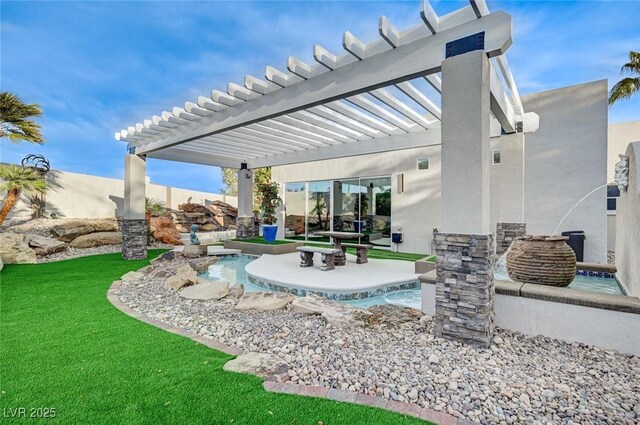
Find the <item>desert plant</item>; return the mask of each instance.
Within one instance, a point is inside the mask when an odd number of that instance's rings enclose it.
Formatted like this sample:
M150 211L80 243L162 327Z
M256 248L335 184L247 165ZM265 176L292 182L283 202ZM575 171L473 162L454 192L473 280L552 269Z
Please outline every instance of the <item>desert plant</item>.
M357 200L354 205L354 216L355 220L360 221L361 219L361 215L367 216L368 206L368 195L363 193L360 193L360 201L358 204Z
M269 225L276 224L277 220L276 213L276 209L282 204L282 200L279 196L279 184L276 182L267 181L258 185L257 192L257 196L263 223Z
M148 219L152 216L158 216L162 214L166 211L166 203L152 198L145 198L145 214L148 218Z
M40 144L45 143L40 131L40 126L30 117L37 117L42 115L42 111L39 105L35 104L26 104L17 96L9 92L0 92L0 138L7 138L14 143L24 140L30 142Z
M22 167L14 165L2 165L0 168L0 191L6 191L7 195L3 205L0 209L0 223L1 225L17 203L22 192L37 193L45 194L47 187L47 182L38 175L37 171L31 168Z
M614 85L610 91L608 102L610 106L617 102L624 99L628 99L637 94L640 93L640 52L630 51L628 56L629 62L625 63L621 68L621 75L630 74L630 77L625 77Z

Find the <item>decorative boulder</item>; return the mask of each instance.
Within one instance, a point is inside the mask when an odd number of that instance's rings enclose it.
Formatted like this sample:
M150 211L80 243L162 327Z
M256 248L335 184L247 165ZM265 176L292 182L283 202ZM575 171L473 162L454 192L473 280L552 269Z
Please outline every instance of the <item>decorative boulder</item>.
M37 255L49 255L58 252L66 250L68 247L67 243L60 241L56 239L34 234L26 235L27 241L29 246L33 248Z
M576 276L576 257L574 252L566 243L567 237L557 236L535 236L527 235L515 239L506 253L506 267L509 277L516 282L564 287L569 285Z
M250 293L245 293L239 300L236 309L241 310L271 311L276 310L282 310L296 298L290 294L271 292L252 292Z
M180 296L187 299L198 300L218 300L225 297L229 294L229 282L221 281L215 282L207 281L193 286L186 287L179 292ZM202 279L198 279L200 282Z
M223 370L227 371L252 374L267 378L276 375L283 375L288 373L289 368L289 364L285 362L282 358L274 354L258 353L250 352L239 356L223 365Z
M71 247L76 248L88 248L101 246L108 245L118 245L122 243L122 234L116 231L114 232L99 232L87 234L78 237L73 240L70 244Z
M175 275L168 277L165 281L164 286L166 289L177 290L183 287L193 285L197 283L197 272L191 268L188 264L186 264L179 267L176 271Z
M152 217L150 220L150 231L154 239L160 242L172 245L183 245L180 235L180 232L176 228L171 218L169 217Z
M133 283L138 282L144 279L145 275L145 274L142 273L137 271L130 271L121 277L121 281L128 283Z
M229 295L234 298L238 299L243 296L244 292L244 285L242 284L237 284L237 283L229 287Z
M207 245L185 245L181 255L188 258L193 258L205 256L207 255Z
M296 313L311 315L321 315L329 324L336 326L350 326L362 324L354 315L354 313L359 313L362 315L371 315L365 310L354 307L347 304L331 300L315 295L311 295L304 297L295 298L288 308L292 311Z
M193 259L188 261L188 263L191 267L194 270L198 273L202 273L208 270L209 267L218 261L218 257L205 257Z
M36 251L29 247L27 240L25 235L10 233L0 233L0 257L4 264L20 264L37 263Z
M82 235L98 232L114 232L118 231L117 221L114 219L101 219L97 220L91 220L85 221L81 220L68 222L53 226L50 231L54 237L65 242L70 242Z

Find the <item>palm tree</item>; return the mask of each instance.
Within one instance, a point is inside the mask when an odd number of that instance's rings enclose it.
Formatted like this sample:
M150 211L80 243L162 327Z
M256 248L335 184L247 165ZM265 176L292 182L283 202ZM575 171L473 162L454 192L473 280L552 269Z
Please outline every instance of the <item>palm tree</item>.
M31 168L22 167L14 165L4 165L0 167L0 191L7 191L7 196L3 205L0 209L0 224L2 224L10 212L18 201L21 192L30 192L45 193L47 189L47 182L40 178L37 171Z
M42 116L42 111L39 105L35 104L26 104L17 96L9 92L0 92L0 137L6 137L14 143L24 140L30 142L40 144L45 143L40 131L40 126L29 118Z
M629 62L623 65L621 69L621 75L629 74L633 77L625 77L613 86L609 94L608 104L611 105L621 100L630 98L634 95L640 93L640 52L630 51L628 56L629 58Z

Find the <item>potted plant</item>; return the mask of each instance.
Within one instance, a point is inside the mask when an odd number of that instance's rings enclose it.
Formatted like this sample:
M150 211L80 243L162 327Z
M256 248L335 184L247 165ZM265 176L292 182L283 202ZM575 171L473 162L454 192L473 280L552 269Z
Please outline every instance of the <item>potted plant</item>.
M360 206L357 201L354 205L354 229L356 233L361 233L364 228L364 222L361 218L361 212L363 216L367 216L368 204L368 196L362 192L360 195Z
M258 185L257 192L263 226L263 237L266 242L271 243L275 241L277 232L277 224L276 209L282 204L282 200L279 196L279 184L276 182L267 181Z

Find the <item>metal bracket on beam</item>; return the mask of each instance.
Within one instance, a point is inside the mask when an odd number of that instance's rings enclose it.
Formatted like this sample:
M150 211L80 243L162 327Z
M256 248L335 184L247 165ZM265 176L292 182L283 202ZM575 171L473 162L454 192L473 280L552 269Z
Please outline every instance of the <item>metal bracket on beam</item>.
M515 130L516 128L516 133L522 133L523 131L523 121L516 121Z
M463 54L469 52L477 50L484 50L485 43L485 32L481 32L446 43L446 49L445 58L447 58Z
M134 155L135 153L135 149L136 151L135 147L132 147L128 148L128 153Z
M248 164L246 162L242 162L244 163L241 163L241 168L239 169L244 170L248 169Z

